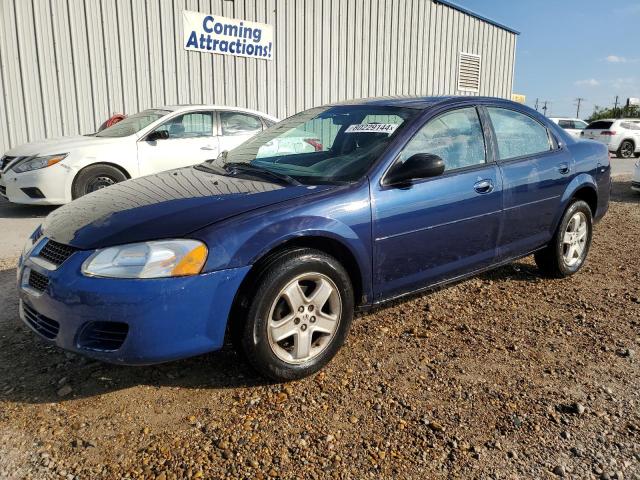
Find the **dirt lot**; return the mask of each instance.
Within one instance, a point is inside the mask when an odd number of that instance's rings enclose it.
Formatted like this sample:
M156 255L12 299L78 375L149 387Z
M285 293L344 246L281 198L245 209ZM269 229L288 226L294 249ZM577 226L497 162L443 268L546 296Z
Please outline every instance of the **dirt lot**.
M231 349L190 360L146 368L117 367L93 362L46 345L17 320L14 259L3 259L0 271L0 478L391 478L640 478L640 197L630 194L628 181L617 182L609 215L597 226L588 264L577 277L556 282L540 278L530 258L436 292L373 311L356 319L347 345L327 369L314 377L289 384L270 384L255 375Z

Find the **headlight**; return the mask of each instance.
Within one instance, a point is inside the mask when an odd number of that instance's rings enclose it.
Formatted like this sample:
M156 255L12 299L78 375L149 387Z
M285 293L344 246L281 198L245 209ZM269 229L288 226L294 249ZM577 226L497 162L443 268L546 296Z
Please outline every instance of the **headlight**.
M208 253L207 248L202 242L194 240L163 240L131 244L98 250L85 261L82 266L82 273L88 276L119 278L155 278L194 275L200 273L205 263Z
M25 161L23 161L12 167L12 170L17 173L23 173L29 171L40 169L51 166L63 160L69 153L59 154L44 156L35 157Z

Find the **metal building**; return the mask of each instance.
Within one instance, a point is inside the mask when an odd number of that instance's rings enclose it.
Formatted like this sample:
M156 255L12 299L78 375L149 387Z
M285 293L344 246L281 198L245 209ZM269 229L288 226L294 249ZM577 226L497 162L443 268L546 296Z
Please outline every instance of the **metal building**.
M112 113L131 113L162 104L210 103L250 107L282 118L308 107L349 98L386 95L476 94L511 97L517 32L444 0L0 0L0 154L12 146L48 137L94 132ZM274 60L266 60L186 51L183 47L182 22L183 9L271 24L274 28Z

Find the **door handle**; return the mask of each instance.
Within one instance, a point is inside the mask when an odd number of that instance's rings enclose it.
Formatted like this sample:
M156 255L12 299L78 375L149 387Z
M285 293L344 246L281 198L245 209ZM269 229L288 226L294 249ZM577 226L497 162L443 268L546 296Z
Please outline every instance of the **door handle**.
M477 193L484 194L492 192L494 187L492 181L488 179L484 179L486 180L481 180L475 183L474 185L474 189Z
M562 175L566 174L570 172L570 168L568 163L562 163L558 165L558 170Z
M210 151L214 150L214 148L206 146L202 147L201 146L201 150L205 150Z

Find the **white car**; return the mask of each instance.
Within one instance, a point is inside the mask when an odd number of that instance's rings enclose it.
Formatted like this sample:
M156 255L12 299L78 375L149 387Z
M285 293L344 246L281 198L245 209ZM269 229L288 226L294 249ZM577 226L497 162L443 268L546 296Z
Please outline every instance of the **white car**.
M640 160L639 160L635 163L635 167L632 180L631 183L631 189L639 193L640 193Z
M580 119L575 118L557 117L550 117L550 121L551 120L557 124L571 135L576 138L580 138L582 131L586 128L588 124L584 121Z
M93 191L127 179L199 163L217 157L219 152L232 149L259 132L277 122L277 118L252 110L210 105L204 106L169 106L146 110L130 116L116 124L95 134L57 138L25 144L7 151L0 161L0 195L12 202L27 204L63 204Z
M304 153L312 153L325 150L317 133L295 128L268 142L258 150L257 158L265 157L282 156Z
M640 122L636 119L602 119L590 123L582 133L581 138L589 139L598 141L607 145L610 152L615 153L618 157L623 158L640 157Z

